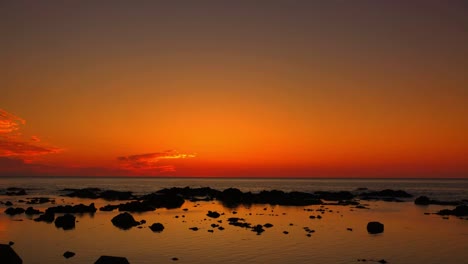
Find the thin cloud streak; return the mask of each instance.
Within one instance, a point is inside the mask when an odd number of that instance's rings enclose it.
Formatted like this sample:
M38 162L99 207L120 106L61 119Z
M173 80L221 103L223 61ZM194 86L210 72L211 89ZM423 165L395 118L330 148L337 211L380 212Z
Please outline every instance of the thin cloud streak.
M121 169L132 171L136 173L142 173L147 174L156 173L154 174L163 173L168 173L177 171L175 165L171 164L166 164L172 160L193 158L197 156L194 154L188 154L180 153L174 150L169 150L167 151L126 156L118 157L119 165Z

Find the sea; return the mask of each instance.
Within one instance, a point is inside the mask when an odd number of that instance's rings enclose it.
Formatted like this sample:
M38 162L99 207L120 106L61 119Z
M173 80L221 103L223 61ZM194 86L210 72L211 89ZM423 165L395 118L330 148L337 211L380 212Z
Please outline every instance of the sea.
M323 178L301 179L255 178L159 178L137 177L2 177L0 181L0 193L7 188L14 187L24 188L32 195L58 195L63 194L62 190L66 188L85 188L89 187L107 190L130 191L137 195L150 193L164 188L179 187L209 187L219 190L230 188L237 188L244 192L259 192L263 190L281 190L286 192L295 191L307 192L324 191L349 191L353 192L374 191L389 189L406 191L416 197L421 195L440 200L459 200L468 199L468 179L363 179L359 178L353 179L335 179Z
M468 179L325 179L167 178L108 178L68 177L0 177L0 244L13 243L12 248L26 264L62 263L67 264L94 263L102 255L124 257L132 264L169 263L221 263L225 264L244 263L402 263L423 263L427 264L452 263L468 263L468 217L442 216L434 214L440 210L455 207L437 205L419 206L414 204L415 197L424 195L434 199L446 201L468 200ZM98 210L95 214L76 214L75 228L71 230L58 229L54 223L36 222L35 217L22 214L10 216L3 213L6 201L13 202L12 207L31 207L43 211L52 206L94 203L97 208L105 205L123 203L127 201L111 201L65 197L63 189L92 187L104 190L132 191L136 195L150 193L164 188L187 187L209 187L220 190L234 187L244 191L258 192L265 190L300 191L304 192L327 191L350 191L355 193L388 189L403 190L415 196L400 202L372 201L361 201L362 207L336 205L284 206L263 204L241 205L235 208L227 207L216 201L185 201L182 207L174 209L158 209L154 211L130 214L142 225L125 230L115 227L111 220L122 212L115 210L110 212ZM241 218L252 226L270 224L260 235L248 228L230 225L227 219L233 217ZM366 227L371 220L384 224L384 232L379 234L369 234ZM24 202L34 197L48 197L55 200L54 204L29 205ZM25 188L27 196L12 196L2 195L10 187ZM149 227L154 223L161 223L164 227L163 232L153 232ZM206 215L210 210L220 213L220 218L212 218ZM68 259L62 255L68 250L77 254ZM4 263L0 252L0 263Z

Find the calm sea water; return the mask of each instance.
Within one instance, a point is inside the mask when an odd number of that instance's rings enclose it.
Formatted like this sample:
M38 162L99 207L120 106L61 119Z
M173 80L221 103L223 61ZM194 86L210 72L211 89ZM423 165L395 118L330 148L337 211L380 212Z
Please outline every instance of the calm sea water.
M111 221L119 212L97 212L93 214L77 215L76 229L65 231L47 223L32 221L32 217L24 215L9 216L0 212L0 243L16 242L12 247L22 258L25 264L61 263L68 264L94 263L101 254L127 257L131 264L171 263L359 263L358 259L366 259L368 263L382 259L392 263L467 263L468 255L468 218L450 217L446 219L432 213L450 206L416 206L411 200L402 203L375 201L363 201L371 209L357 209L350 206L328 206L323 214L317 211L321 206L278 206L262 205L240 206L234 209L224 207L216 201L204 202L185 202L181 208L133 214L137 221L144 219L148 222L139 228L121 230L112 225ZM401 189L416 195L427 195L433 198L447 200L467 199L468 180L438 180L306 179L281 180L277 179L221 179L87 178L0 178L0 189L11 187L27 188L27 197L12 197L0 195L0 201L10 200L18 207L28 207L17 200L35 196L46 196L56 199L57 204L95 203L96 207L119 202L62 197L60 190L64 188L98 187L103 189L130 190L138 194L151 192L168 187L199 187L208 186L220 190L232 187L254 192L275 189L290 191L347 190L352 191L358 188L366 188L370 190ZM248 229L227 225L227 217L242 217L252 225L270 223L274 226L259 236ZM383 234L373 235L367 233L366 226L369 221L380 221L386 226ZM156 222L162 223L166 228L160 233L154 233L147 227ZM221 218L213 219L206 216L209 210L221 213ZM73 251L77 255L67 260L61 255L66 251ZM35 209L44 210L52 204L34 205ZM316 231L311 236L307 237L304 226ZM320 214L324 218L312 220L308 216ZM211 224L218 224L224 227L222 231L212 227ZM189 227L198 227L199 231L191 231ZM0 205L2 211L7 207Z
M447 200L457 200L468 199L468 179L237 179L201 178L103 178L75 177L71 178L63 177L40 177L28 178L6 177L0 179L0 191L9 187L17 187L26 188L31 195L60 195L63 188L78 188L93 187L124 191L132 191L136 194L150 193L164 188L177 187L210 187L215 189L222 190L232 187L238 188L243 191L259 192L265 190L301 191L305 192L324 191L355 191L359 188L367 188L372 191L385 189L404 190L416 196L425 195L434 199Z

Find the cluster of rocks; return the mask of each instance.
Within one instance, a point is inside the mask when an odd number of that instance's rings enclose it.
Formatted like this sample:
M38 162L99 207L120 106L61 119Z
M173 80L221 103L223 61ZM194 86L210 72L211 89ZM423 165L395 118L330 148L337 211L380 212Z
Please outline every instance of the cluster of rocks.
M5 195L10 196L22 196L27 195L27 193L25 189L16 187L10 187L6 189Z
M468 216L468 206L466 205L461 205L459 206L458 206L454 209L445 209L441 210L436 214L445 216L449 215L458 216L456 217Z
M417 205L432 205L430 204L437 205L452 205L454 206L459 205L462 203L459 201L441 201L428 198L430 197L424 196L419 196L419 197L415 199L414 203Z
M125 191L106 190L102 190L99 188L94 188L72 189L68 188L60 191L64 192L68 192L63 196L72 197L83 198L96 199L100 198L106 200L130 200L135 198L132 193L133 192Z

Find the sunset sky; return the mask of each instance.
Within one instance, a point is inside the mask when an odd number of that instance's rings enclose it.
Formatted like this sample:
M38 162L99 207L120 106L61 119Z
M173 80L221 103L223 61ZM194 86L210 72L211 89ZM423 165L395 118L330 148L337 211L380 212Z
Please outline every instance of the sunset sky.
M468 177L468 1L181 1L11 1L0 1L0 176L52 175L63 176L161 176L254 177Z

